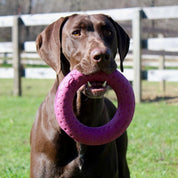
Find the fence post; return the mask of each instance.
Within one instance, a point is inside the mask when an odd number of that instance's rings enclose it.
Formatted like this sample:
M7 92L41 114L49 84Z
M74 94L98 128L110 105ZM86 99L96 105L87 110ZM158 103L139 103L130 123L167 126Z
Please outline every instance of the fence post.
M159 70L164 70L165 68L165 55L163 50L162 52L162 56L160 56L159 61ZM165 81L165 80L164 79L160 81L160 86L161 92L162 90L165 95L166 86Z
M132 26L133 44L133 65L134 73L133 88L134 90L136 103L140 103L141 101L142 96L141 87L141 47L142 49L141 42L141 11L140 9L135 11L134 16L132 22Z
M21 82L20 67L21 63L20 54L21 49L20 48L20 18L18 16L14 16L13 19L12 35L13 49L13 61L14 77L14 81L13 94L16 96L21 96L22 92L21 91Z

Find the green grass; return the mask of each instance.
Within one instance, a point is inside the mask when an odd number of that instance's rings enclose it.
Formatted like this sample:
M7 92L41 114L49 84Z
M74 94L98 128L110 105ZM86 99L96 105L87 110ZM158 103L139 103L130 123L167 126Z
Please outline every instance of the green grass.
M35 117L35 111L41 101L37 98L27 97L22 98L10 97L1 97L0 102L0 136L1 140L0 145L0 170L1 174L0 177L5 178L15 178L17 177L22 178L29 177L29 155L30 151L29 142L29 138L30 128Z
M23 93L23 97L13 97L12 94L13 80L0 79L0 139L1 137L0 144L0 178L29 178L30 148L29 142L30 134L30 130L32 126L35 116L37 109L45 96L51 87L53 82L52 80L28 80L22 79Z
M177 127L178 123L177 118L178 110L176 105L168 105L162 102L163 103L156 103L152 104L148 103L142 104L137 105L134 118L128 130L129 140L128 156L129 166L130 164L132 178L166 178L171 177L169 178L177 177L178 171L178 140L177 142L178 131Z
M128 153L127 156L132 178L176 178L178 174L178 140L177 142L178 131L177 127L178 123L177 119L178 113L177 105L170 105L163 101L159 102L137 104L134 118L128 129L129 141ZM53 82L52 80L31 80L23 79L22 83L23 89L23 97L12 97L12 80L0 79L0 157L0 178L29 178L30 156L30 147L29 142L30 130L35 117L36 112L41 102L51 87Z

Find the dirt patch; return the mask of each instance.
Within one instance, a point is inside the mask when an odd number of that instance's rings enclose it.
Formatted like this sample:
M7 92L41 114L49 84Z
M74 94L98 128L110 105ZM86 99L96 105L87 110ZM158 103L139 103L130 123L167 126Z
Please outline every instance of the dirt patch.
M143 101L148 102L157 102L164 101L169 104L178 104L178 82L165 82L164 84L160 82L144 82L146 81L142 82L142 97Z
M163 101L169 104L173 104L178 105L178 82L165 82L164 87L161 82L151 82L143 81L142 84L142 101L145 102L163 102ZM109 90L107 94L106 93L106 97L110 98L112 101L116 101L116 96L114 92L115 91Z

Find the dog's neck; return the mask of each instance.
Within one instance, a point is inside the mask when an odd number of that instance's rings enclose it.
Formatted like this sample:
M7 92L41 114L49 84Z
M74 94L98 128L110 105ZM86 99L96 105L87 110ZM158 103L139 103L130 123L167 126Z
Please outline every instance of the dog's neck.
M74 111L74 112L76 116L79 120L81 122L86 125L90 127L95 127L103 125L106 121L105 122L105 117L102 117L105 105L104 102L104 98L96 99L89 98L80 91L77 91L74 101L73 107Z

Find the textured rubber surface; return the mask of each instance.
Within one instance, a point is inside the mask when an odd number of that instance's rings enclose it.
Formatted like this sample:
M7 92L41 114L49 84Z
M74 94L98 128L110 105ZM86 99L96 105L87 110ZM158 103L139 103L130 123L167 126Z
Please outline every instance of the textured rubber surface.
M117 70L111 74L108 74L101 72L89 75L84 75L77 70L73 70L63 79L59 86L56 94L55 105L55 110L56 118L61 128L71 137L75 140L81 143L88 145L101 145L112 141L122 135L129 125L133 117L134 112L135 108L135 100L133 91L131 86L128 80L119 72ZM79 87L80 87L88 81L106 81L112 87L115 92L117 96L118 103L118 107L116 112L112 120L105 125L98 127L88 127L83 124L79 122L74 113L72 105L74 96Z

